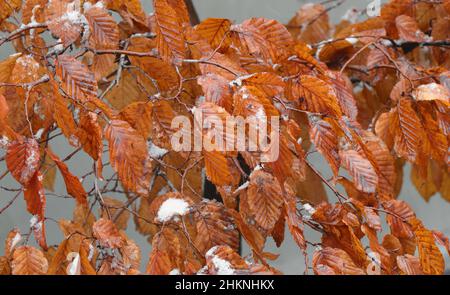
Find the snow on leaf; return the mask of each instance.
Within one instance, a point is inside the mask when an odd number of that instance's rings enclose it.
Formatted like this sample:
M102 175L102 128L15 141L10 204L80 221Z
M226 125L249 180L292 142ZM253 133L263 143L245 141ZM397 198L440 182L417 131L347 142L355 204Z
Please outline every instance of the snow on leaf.
M8 145L6 157L6 163L8 168L15 179L20 183L25 186L28 184L37 171L40 159L39 148L37 141L34 139L21 139L16 141L15 141Z
M115 224L110 220L101 218L95 222L93 226L93 235L98 239L100 243L103 247L114 248L121 248L124 244L124 240L122 236L120 236L119 232Z
M158 211L157 216L157 220L160 222L165 222L177 216L182 216L186 214L190 211L190 205L184 200L182 199L170 198L164 201L161 205Z

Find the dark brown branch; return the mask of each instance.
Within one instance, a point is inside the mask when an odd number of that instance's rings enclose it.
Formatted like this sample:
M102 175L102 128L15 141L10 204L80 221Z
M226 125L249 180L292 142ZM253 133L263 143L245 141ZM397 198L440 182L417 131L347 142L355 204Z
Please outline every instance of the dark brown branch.
M200 20L194 4L192 0L187 0L185 1L189 12L190 20L192 26L194 26L200 23Z

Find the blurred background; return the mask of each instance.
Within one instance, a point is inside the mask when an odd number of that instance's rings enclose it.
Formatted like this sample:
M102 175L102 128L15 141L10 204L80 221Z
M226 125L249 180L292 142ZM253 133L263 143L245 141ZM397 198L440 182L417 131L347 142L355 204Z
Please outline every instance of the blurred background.
M301 5L310 2L318 3L330 1L272 0L193 0L195 6L201 20L209 17L226 18L236 22L252 17L263 17L276 19L284 23L288 22ZM410 166L406 164L404 172L404 181L402 190L399 198L408 202L412 207L418 216L428 228L438 230L450 237L450 203L446 201L439 195L435 195L427 202L418 194L410 181ZM265 251L280 254L279 258L271 263L285 274L303 274L305 270L305 261L301 252L287 232L284 244L278 249L270 238ZM49 245L59 243L63 237L55 221L62 218L71 219L74 205L74 201L70 199L63 199L47 194L47 215L50 219L47 223L47 236ZM0 216L0 254L4 248L3 242L8 232L15 227L19 228L23 233L28 233L31 215L27 213L23 197L19 196L17 200L6 210ZM329 11L331 23L338 23L343 15L350 9L354 8L365 11L367 6L373 0L346 0L339 6ZM133 218L130 218L127 233L129 237L136 241L142 250L142 265L141 270L145 270L151 246L147 239L136 232ZM91 169L92 161L80 152L67 163L72 173L78 176L83 175ZM50 147L62 158L74 151L63 137L57 137ZM327 177L332 176L321 156L316 155L310 158L313 164ZM0 210L10 202L16 193L0 190ZM60 194L65 194L65 185L58 172L54 190ZM6 44L0 47L0 60L13 53L11 46ZM8 188L17 188L18 184L8 175L0 184ZM317 241L319 237L312 231L305 228L306 240ZM146 11L151 12L152 0L143 0ZM0 162L0 176L6 169L4 162ZM244 241L243 246L243 254L246 255L250 253ZM445 251L443 251L449 269L450 260ZM114 197L124 201L126 196L116 195ZM106 179L111 171L104 171ZM333 193L328 192L331 202ZM4 156L4 151L0 151L0 157ZM313 249L309 247L308 252L312 253ZM34 243L31 237L29 243ZM99 209L95 209L96 214ZM310 269L308 273L313 273Z

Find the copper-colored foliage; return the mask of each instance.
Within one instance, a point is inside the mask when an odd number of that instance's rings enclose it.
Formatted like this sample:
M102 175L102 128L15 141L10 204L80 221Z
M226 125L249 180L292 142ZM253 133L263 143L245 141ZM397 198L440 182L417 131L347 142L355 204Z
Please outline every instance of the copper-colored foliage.
M214 246L223 245L229 245L232 249L237 250L239 246L238 232L231 216L226 210L222 204L215 202L203 202L194 213L194 218L196 222L197 235L195 243L200 251L204 254L208 250Z
M345 251L335 248L331 248L327 247L327 248L322 249L315 252L313 258L313 265L315 273L321 275L334 275L338 274L353 275L359 275L364 274L364 271L356 266L352 260Z
M11 143L8 147L6 158L6 163L8 168L15 179L21 184L26 186L37 171L39 167L40 156L38 143L33 139L21 139Z
M247 191L249 208L255 217L255 220L259 226L270 232L272 230L280 215L283 201L281 188L275 178L271 175L263 171L254 171L250 177L250 183Z
M77 201L82 204L86 204L87 202L86 197L87 199L87 194L84 189L82 185L77 177L70 173L69 169L66 164L59 159L57 155L54 154L51 150L47 149L47 155L55 162L63 177L65 182L67 191L69 195L73 196Z
M185 55L185 42L181 24L177 17L177 13L169 4L167 0L154 0L155 19L157 36L157 44L159 53L164 61L173 62L177 64L181 64L181 60Z
M48 262L43 253L39 250L33 247L29 246L21 246L16 249L13 254L11 264L12 274L19 275L39 275L46 274L48 269Z
M342 114L341 110L338 104L336 95L333 90L331 86L322 80L318 78L311 76L305 75L301 77L297 90L298 92L297 96L300 101L300 103L304 108L306 110L312 113L321 113L328 114L334 116L338 116Z
M86 18L89 23L91 30L91 35L93 46L97 49L114 49L118 47L119 39L119 30L117 25L115 21L108 11L102 8L94 7L85 11Z
M434 236L432 232L424 227L421 221L413 218L411 221L417 244L418 247L420 263L423 271L425 274L434 275L443 274L445 269L445 265L444 258L442 254L437 246L435 242Z
M408 185L427 201L439 194L443 200L450 201L450 55L449 51L450 1L384 0L378 17L351 10L334 26L329 13L344 1L325 1L301 5L288 24L257 16L238 22L224 18L206 18L199 22L196 9L203 1L152 0L153 13L146 12L141 0L4 0L0 2L0 46L17 51L0 62L0 165L0 191L6 198L0 214L18 205L22 194L30 217L29 231L42 251L31 246L31 237L11 228L5 239L5 253L0 258L0 274L42 274L135 275L144 270L140 260L147 260L145 274L281 274L271 266L274 260L285 259L283 242L294 239L307 264L305 271L317 274L373 274L392 275L443 274L445 267L442 251L450 251L442 224L428 230L409 204L413 196ZM65 200L68 194L76 200L73 216L56 221L64 239L47 244L46 226L59 212L46 212L47 201ZM131 240L126 234L134 228L152 244L151 248ZM273 240L281 253L268 253L265 246ZM251 254L240 257L241 239L250 249ZM60 155L60 143L71 145L66 156ZM63 180L67 191L60 191ZM13 185L2 183L13 179Z
M203 38L206 39L213 49L220 48L226 49L230 44L231 40L228 34L231 26L231 21L227 19L212 18L208 18L203 21L198 25L196 26L195 31L198 34Z
M68 0L62 0L60 1L51 1L46 11L46 18L49 23L49 28L52 33L59 38L60 38L64 46L68 46L74 42L79 38L82 31L83 30L81 22L79 18L81 17L80 10L80 6L75 3Z
M62 86L66 93L74 100L83 102L88 101L93 97L97 96L97 84L93 73L89 71L86 65L72 57L67 55L62 55L58 57L57 64L57 73L58 77L62 80Z
M147 144L141 135L126 122L119 120L113 120L108 126L105 133L105 137L108 139L110 148L110 157L113 161L112 166L117 172L122 182L126 188L139 193L143 193L147 190L146 175L149 171L147 153L148 155Z
M375 192L378 182L378 177L373 167L369 161L361 156L358 152L351 150L340 152L340 158L341 156L343 166L347 169L352 176L355 184L358 189L364 192L371 193Z
M93 233L103 247L116 248L121 248L124 244L124 238L120 235L118 230L115 224L110 220L101 218L94 223L93 228Z

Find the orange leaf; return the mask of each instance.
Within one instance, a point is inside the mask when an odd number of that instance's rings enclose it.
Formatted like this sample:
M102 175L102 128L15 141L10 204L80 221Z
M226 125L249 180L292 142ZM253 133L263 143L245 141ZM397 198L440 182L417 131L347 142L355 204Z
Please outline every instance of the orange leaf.
M405 15L399 15L395 20L396 26L400 37L404 40L410 42L423 42L425 39L425 34L420 30L418 25L415 19L409 16Z
M338 139L332 125L326 121L322 120L312 117L310 117L309 121L311 126L310 131L310 136L311 140L319 151L327 160L334 174L334 175L338 175L340 163L340 160L338 152Z
M62 87L67 94L73 99L77 101L84 102L89 101L92 97L96 97L98 88L94 74L90 72L87 66L71 56L67 55L59 55L57 61L56 74L62 81Z
M231 184L232 180L233 180L231 174L227 159L221 152L215 151L203 151L204 158L205 164L206 174L209 180L216 185L224 185Z
M119 29L114 19L108 12L106 9L98 7L93 7L85 11L85 17L89 23L91 35L93 45L95 49L114 49L118 48L119 44Z
M313 76L305 75L301 76L299 84L294 88L294 96L298 97L300 101L300 104L304 110L315 113L319 113L333 115L340 117L342 113L338 104L336 95L334 91L331 86L324 81L317 78Z
M361 269L356 266L348 254L344 251L340 249L327 247L322 249L315 252L313 256L313 261L312 261L315 274L322 275L326 274L329 275L361 275L366 273Z
M160 55L165 62L173 62L176 64L180 65L182 60L185 56L185 41L182 26L178 20L177 13L169 4L167 0L154 0L154 6L156 27L157 39L157 47Z
M100 243L103 247L113 248L121 248L124 244L124 238L120 235L118 230L115 224L110 220L101 218L95 222L93 226L93 235L98 239Z
M80 5L76 5L72 2L68 0L62 0L60 1L50 1L48 5L46 19L48 22L48 26L53 35L61 39L65 47L66 47L75 42L79 38L82 31L81 15L80 10Z
M6 163L9 170L14 178L21 184L25 186L30 182L32 178L36 173L39 168L40 156L39 150L39 146L36 140L32 139L20 139L9 144L7 148L6 159Z
M250 210L254 215L256 223L267 231L271 233L281 213L283 201L281 188L277 180L270 174L261 170L257 170L251 174L249 180L250 182L247 190L248 202Z
M149 165L147 144L143 137L126 122L119 120L112 120L106 129L105 136L109 142L109 148L111 165L118 174L121 181L125 188L138 193L146 193L148 186L146 179L146 174L150 171L148 165Z
M227 34L229 33L231 25L231 21L227 19L213 18L208 18L203 21L195 27L195 32L203 38L210 44L212 49L215 49L219 47L222 49L227 49L231 42L230 38Z
M241 80L243 85L252 86L256 87L265 93L267 96L272 97L282 94L285 86L286 86L281 77L273 73L267 72L260 72L244 78Z
M403 157L407 159L411 162L415 162L417 155L419 151L422 140L423 130L421 125L420 120L412 106L412 102L405 99L403 99L398 102L397 109L400 129L399 127L395 141L395 148L398 154Z
M135 102L130 104L121 110L119 115L122 120L126 121L136 130L141 134L143 138L148 138L151 132L152 124L153 105L149 102Z
M444 273L445 269L445 265L444 258L438 247L436 245L433 233L424 227L421 221L415 218L412 218L411 222L415 236L418 247L419 253L420 263L422 267L424 274L433 275L440 275Z
M66 164L60 160L58 156L53 153L50 149L47 149L47 155L54 161L61 173L63 177L66 187L68 194L75 198L80 204L87 204L87 194L82 185L79 179L75 176L71 174Z
M194 218L196 222L197 235L194 242L199 250L204 254L212 247L220 245L227 245L237 251L239 247L239 234L235 227L232 216L227 212L223 204L213 201L202 202L194 214Z
M352 176L354 182L357 189L363 192L371 193L375 192L378 184L378 177L370 161L363 157L357 152L353 150L346 151L341 151L340 156L342 160L342 164L349 172Z
M13 275L42 275L47 273L48 267L48 262L43 253L39 250L33 247L29 246L21 246L14 251L11 266Z

